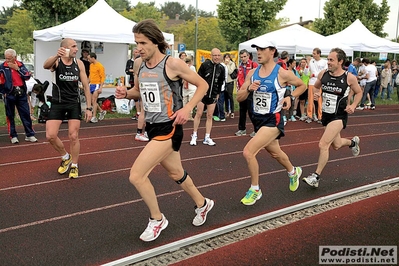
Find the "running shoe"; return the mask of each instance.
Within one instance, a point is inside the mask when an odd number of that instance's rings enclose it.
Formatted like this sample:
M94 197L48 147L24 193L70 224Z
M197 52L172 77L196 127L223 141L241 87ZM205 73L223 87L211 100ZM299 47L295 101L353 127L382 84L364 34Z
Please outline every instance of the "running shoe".
M162 230L164 230L168 225L168 221L162 213L162 218L160 221L152 219L149 219L149 222L146 229L145 230L140 236L140 239L143 241L147 242L152 241L159 237L160 234Z
M101 120L99 121L103 120L107 112L106 110L102 110L104 111L100 112L98 120Z
M78 167L76 166L72 166L70 167L69 178L75 179L78 178L79 174L78 176Z
M70 165L72 162L72 157L70 154L68 159L62 159L61 163L58 169L58 173L60 174L64 174L65 173L69 170Z
M239 130L234 134L237 136L242 136L246 135L246 130Z
M352 141L356 144L352 147L351 148L353 156L358 156L360 153L360 145L359 147L360 142L360 138L357 136L356 136L352 138Z
M293 176L289 175L290 180L290 184L289 187L290 191L294 191L293 192L297 190L299 186L299 179L302 173L302 171L301 167L295 167L295 172Z
M307 117L305 121L307 123L311 123L312 121L312 119L308 117Z
M355 108L357 109L355 110L364 110L365 108L361 106L359 106Z
M35 136L31 136L29 137L25 137L25 141L32 142L37 142L38 141L36 137Z
M11 142L12 144L16 144L20 142L19 141L17 137L13 137L12 139L11 137Z
M147 142L149 141L148 137L145 136L145 133L137 133L135 137L135 139L136 141Z
M218 122L219 120L220 122L220 118L217 116L213 116L213 120Z
M204 146L205 145L213 146L217 144L209 137L207 138L205 138L203 142Z
M192 146L196 146L197 144L197 136L195 135L191 135L191 139L190 144Z
M317 173L313 173L308 176L303 178L302 180L308 184L309 185L316 188L319 186L319 175L315 174Z
M301 116L299 119L299 121L305 121L306 120L306 116Z
M92 117L90 121L92 123L97 123L98 121L99 120L95 117Z
M295 117L296 116L291 116L290 121L294 122L297 121Z
M251 188L247 191L247 192L244 198L242 200L241 198L241 203L243 203L245 205L251 205L255 204L257 200L259 200L262 196L261 188L257 191Z
M251 138L255 137L256 133L254 130L250 135Z
M195 226L200 226L206 222L207 215L214 205L214 201L207 198L205 198L205 204L203 207L199 208L196 207L195 211L196 215L193 220L192 224Z

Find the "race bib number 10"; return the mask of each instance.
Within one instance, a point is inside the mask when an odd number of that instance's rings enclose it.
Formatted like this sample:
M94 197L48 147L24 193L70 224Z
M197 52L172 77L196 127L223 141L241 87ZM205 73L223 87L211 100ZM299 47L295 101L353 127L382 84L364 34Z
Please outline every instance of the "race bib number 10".
M161 107L160 94L159 90L158 83L154 82L145 82L141 83L140 84L140 90L141 98L143 102L143 107L146 112L161 112Z

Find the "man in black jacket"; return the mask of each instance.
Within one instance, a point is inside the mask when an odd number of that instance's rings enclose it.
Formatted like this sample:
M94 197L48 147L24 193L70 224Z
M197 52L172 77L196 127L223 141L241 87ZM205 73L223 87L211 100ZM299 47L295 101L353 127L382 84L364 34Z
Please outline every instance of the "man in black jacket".
M205 137L202 144L207 145L214 146L215 142L210 138L210 136L212 125L212 119L216 103L218 98L221 91L221 88L225 79L225 68L221 64L221 53L219 49L215 48L211 52L211 56L212 60L207 59L204 63L202 63L197 73L208 83L209 87L207 92L200 103L198 103L197 108L196 114L194 120L194 128L193 133L191 137L190 145L195 146L197 143L197 132L204 109L205 104L207 108L206 125L206 130Z

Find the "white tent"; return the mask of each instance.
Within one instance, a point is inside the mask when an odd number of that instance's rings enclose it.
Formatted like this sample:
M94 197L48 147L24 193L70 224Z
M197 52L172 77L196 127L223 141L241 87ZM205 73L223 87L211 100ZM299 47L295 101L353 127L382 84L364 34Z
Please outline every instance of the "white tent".
M356 51L373 52L378 52L399 53L399 44L380 37L374 34L367 29L358 18L353 23L343 30L337 33L326 37L328 41L333 40L338 40L343 43L351 47Z
M296 24L291 26L274 31L255 38L239 44L239 50L245 49L251 52L256 51L256 50L250 46L256 41L269 40L273 41L276 45L279 52L286 51L290 54L312 54L313 48L320 48L323 55L328 55L331 49L337 47L343 49L348 56L353 56L353 49L350 47L339 42L334 40L328 42L325 37L317 33Z
M71 38L75 40L80 44L81 41L88 41L92 42L103 43L103 53L97 53L97 59L104 65L107 74L113 74L113 77L124 75L125 65L128 58L128 44L134 43L134 37L132 30L136 22L127 19L118 13L103 0L98 0L95 4L83 13L74 19L57 26L33 32L35 60L35 77L43 81L46 80L52 81L52 76L50 71L42 69L43 63L49 57L56 54L58 48L62 38ZM164 33L165 40L172 46L174 43L174 34ZM92 52L95 52L93 48Z

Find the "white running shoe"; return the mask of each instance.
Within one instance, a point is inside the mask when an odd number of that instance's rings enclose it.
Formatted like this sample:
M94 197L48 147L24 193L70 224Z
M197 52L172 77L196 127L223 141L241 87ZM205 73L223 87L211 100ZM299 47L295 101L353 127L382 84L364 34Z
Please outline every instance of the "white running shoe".
M214 201L207 198L205 198L205 206L204 206L200 208L196 208L195 211L196 215L193 220L192 224L195 226L200 226L206 222L207 215L209 211L213 208L214 204Z
M316 188L319 186L319 176L315 173L313 173L308 176L303 178L302 180L308 184L309 185Z
M37 142L38 141L36 137L35 136L31 136L29 137L25 137L25 141L32 142Z
M351 147L352 152L353 156L358 156L360 153L360 145L359 147L360 142L360 138L357 136L353 137L352 140L353 142L354 140L355 146Z
M99 121L103 120L107 112L106 110L102 110L104 111L100 112L98 120L101 120Z
M205 138L203 142L204 146L205 145L213 146L217 144L209 137L207 138Z
M168 225L168 221L162 213L162 218L160 221L149 219L149 222L146 229L145 230L140 236L140 239L143 241L147 242L152 241L159 237L160 234L162 230L164 230Z
M150 140L148 139L150 138L146 137L145 133L140 133L142 134L137 133L135 137L135 139L136 141L147 142Z
M192 146L196 146L197 144L197 136L193 135L191 135L191 139L190 144Z
M19 141L17 137L13 137L12 139L11 137L11 142L12 144L16 144L20 142Z
M92 117L90 121L92 123L97 123L98 121L99 120L95 117Z

